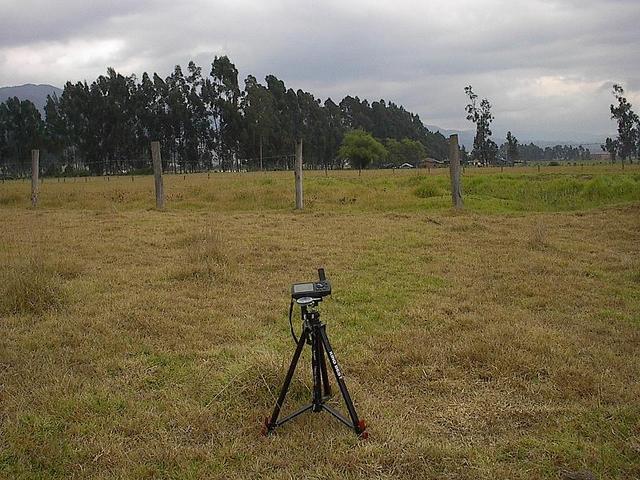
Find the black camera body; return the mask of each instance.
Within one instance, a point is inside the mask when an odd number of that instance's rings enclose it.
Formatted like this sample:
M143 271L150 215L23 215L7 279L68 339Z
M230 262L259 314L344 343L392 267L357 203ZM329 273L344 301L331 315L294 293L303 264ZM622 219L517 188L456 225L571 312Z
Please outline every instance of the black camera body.
M296 300L301 298L308 297L315 299L320 299L331 294L331 287L330 283L326 278L323 267L318 269L319 280L314 282L297 283L292 285L291 290L291 295L292 299Z

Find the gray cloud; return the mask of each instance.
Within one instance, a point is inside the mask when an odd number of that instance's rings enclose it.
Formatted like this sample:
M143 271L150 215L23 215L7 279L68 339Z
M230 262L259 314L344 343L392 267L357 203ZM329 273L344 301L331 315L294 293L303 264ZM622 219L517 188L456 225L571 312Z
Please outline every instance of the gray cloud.
M568 0L458 1L288 0L276 1L238 0L231 2L200 0L179 3L168 0L116 0L100 5L78 0L59 0L53 8L50 2L28 0L5 5L0 20L0 85L43 81L60 85L66 80L93 79L110 65L125 73L153 72L167 75L177 63L184 65L192 58L207 71L214 55L228 54L244 76L250 73L261 79L271 72L295 88L303 88L323 98L339 99L348 94L373 99L386 98L420 114L425 122L448 128L468 128L463 109L465 102L463 87L469 84L494 103L496 133L510 129L523 138L564 138L585 133L609 133L614 127L609 118L610 86L613 81L625 84L631 100L640 103L640 4L635 0Z

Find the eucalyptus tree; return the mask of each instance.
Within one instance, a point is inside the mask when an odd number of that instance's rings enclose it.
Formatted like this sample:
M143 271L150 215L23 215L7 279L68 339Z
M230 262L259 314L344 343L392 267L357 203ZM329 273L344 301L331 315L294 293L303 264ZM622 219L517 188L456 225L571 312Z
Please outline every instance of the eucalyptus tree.
M95 142L98 147L88 169L94 173L102 173L102 165L92 162L99 162L113 170L120 170L129 165L139 169L143 164L140 150L141 146L136 135L136 114L133 96L136 86L135 76L124 76L118 73L112 68L107 68L107 75L101 75L90 85L90 99L92 106L92 114L90 119L95 135Z
M146 71L144 72L140 83L132 94L133 108L135 112L135 132L141 151L147 158L150 156L149 147L151 141L159 141L164 155L162 155L163 162L165 162L170 149L167 139L166 131L164 123L166 119L165 99L156 85L156 80L162 83L165 82L154 74L153 80Z
M69 143L69 137L66 124L60 108L60 101L55 92L52 96L48 94L44 108L45 115L44 128L44 141L47 151L51 154L53 158L59 161L64 159L67 149L72 146ZM54 169L59 174L61 167L54 165Z
M488 165L494 161L497 151L497 145L490 138L492 134L490 125L494 118L491 112L491 103L485 98L478 103L478 96L473 92L471 84L463 89L469 98L469 104L466 105L465 110L467 114L467 119L476 125L476 132L473 147L473 157L480 161L484 165Z
M295 117L296 123L294 126L298 140L303 140L305 145L304 149L305 163L313 167L317 167L323 164L322 156L323 152L323 147L322 132L326 127L325 118L322 114L322 107L320 101L315 99L311 93L301 90L296 91L297 103L297 114Z
M243 129L243 120L240 110L241 91L238 85L238 70L227 56L215 56L210 74L211 79L206 85L204 93L204 99L209 109L212 125L213 145L222 169L232 169L235 162L235 169L240 168L238 155L240 144L241 133Z
M512 135L511 131L508 131L506 137L506 159L509 161L514 162L519 159L518 141L516 137Z
M16 97L10 97L4 102L0 104L0 151L6 170L23 172L29 170L30 150L41 147L43 138L43 123L39 112L33 103L28 100L20 100Z
M618 150L618 140L615 140L609 137L607 137L604 144L601 145L601 150L609 153L611 162L615 164Z
M270 142L275 156L284 158L283 166L289 169L289 159L292 152L292 139L291 122L288 121L287 90L284 82L273 75L266 75L265 80L267 89L273 99L275 110L275 117L273 127L270 138ZM274 165L278 167L281 165Z
M167 114L167 122L169 126L171 149L173 163L175 169L179 165L181 169L186 169L187 164L186 160L187 136L188 125L190 121L188 105L188 101L189 87L180 65L176 65L172 74L165 79L166 88L164 92L166 96Z
M100 147L98 138L94 131L93 118L94 103L91 98L89 86L86 81L74 83L67 82L57 104L57 112L63 125L69 149L68 163L72 164L74 169L78 167L78 162L90 159Z
M258 163L259 170L264 170L264 160L263 162L265 144L276 127L277 123L276 118L277 114L275 100L269 90L258 82L254 76L250 75L245 79L245 92L242 102L242 109L245 119L245 124L247 131L247 141L250 145L247 151L252 158L257 152Z
M202 69L191 60L188 65L188 73L186 80L188 89L187 94L187 101L188 121L185 126L185 143L187 159L187 163L192 169L201 165L201 159L210 163L213 144L209 119L209 111L203 95L205 81L202 75Z
M320 133L322 137L323 159L325 168L343 167L343 163L338 154L339 148L344 136L345 130L342 120L340 108L330 97L324 103L322 110L325 127Z
M626 159L636 155L638 147L637 144L640 138L639 125L640 121L638 115L632 110L632 106L624 96L624 88L618 84L614 84L612 92L618 104L610 106L611 118L617 121L618 130L617 145L617 153L620 157L622 162Z

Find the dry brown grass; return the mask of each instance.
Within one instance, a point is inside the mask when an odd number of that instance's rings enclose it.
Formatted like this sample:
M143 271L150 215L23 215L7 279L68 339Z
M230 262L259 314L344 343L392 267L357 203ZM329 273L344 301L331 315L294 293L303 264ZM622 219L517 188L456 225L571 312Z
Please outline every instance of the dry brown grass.
M428 213L394 212L181 212L0 209L0 265L11 267L35 251L47 251L43 266L60 259L64 266L48 267L47 285L57 284L67 295L62 308L5 309L0 318L0 477L11 478L511 478L559 478L566 472L587 470L604 479L631 479L640 477L640 302L638 274L640 251L640 209L638 205L585 212L508 216L432 211ZM321 309L358 410L370 426L370 439L364 442L326 416L304 415L269 438L259 437L260 421L270 411L293 350L286 320L289 283L312 278L316 266L325 265L335 291ZM308 399L310 384L308 369L301 368L286 407Z
M72 279L79 275L81 268L76 263L60 258L46 258L41 255L31 256L32 252L28 252L25 257L18 257L4 264L0 274L0 314L42 314L47 311L59 309L66 303L68 296L64 286L65 281Z

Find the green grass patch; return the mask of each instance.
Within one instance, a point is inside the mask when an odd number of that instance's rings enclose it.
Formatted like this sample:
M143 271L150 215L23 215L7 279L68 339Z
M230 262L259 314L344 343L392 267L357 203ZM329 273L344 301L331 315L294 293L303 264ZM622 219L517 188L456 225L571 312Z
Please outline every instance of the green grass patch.
M462 176L463 195L467 209L485 213L505 213L579 210L640 201L640 176L637 165L628 166L624 171L611 166L592 165L584 168L577 166L546 167L539 174L536 169L524 167L499 170L494 168L466 168ZM365 170L361 176L352 171L304 171L305 211L339 211L345 213L380 211L408 212L450 208L450 182L448 169L441 168L424 171ZM181 175L165 175L166 204L169 210L221 211L291 211L294 206L294 178L292 172L255 172L251 173L192 174L185 178ZM107 181L99 177L84 181L44 182L40 189L39 207L124 211L153 208L153 176L136 176L133 182L121 176ZM10 181L0 186L0 207L29 207L29 186L28 182Z

